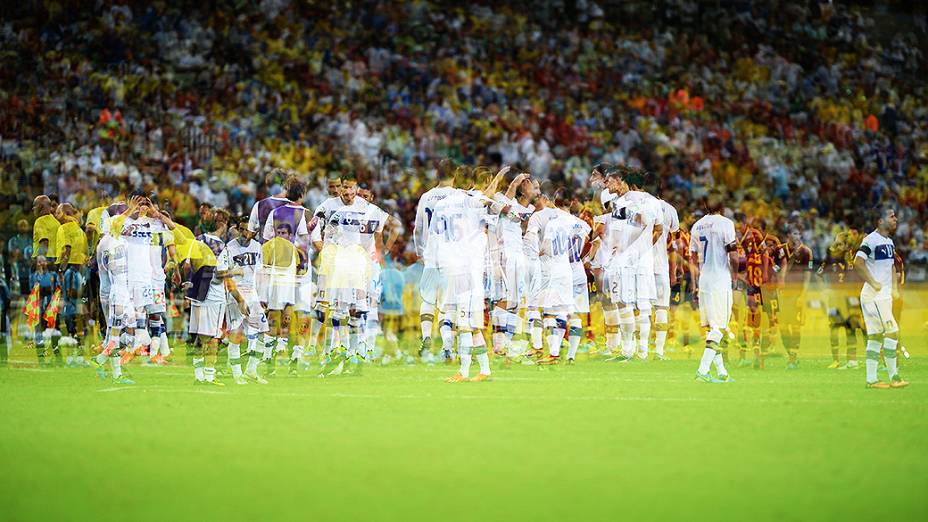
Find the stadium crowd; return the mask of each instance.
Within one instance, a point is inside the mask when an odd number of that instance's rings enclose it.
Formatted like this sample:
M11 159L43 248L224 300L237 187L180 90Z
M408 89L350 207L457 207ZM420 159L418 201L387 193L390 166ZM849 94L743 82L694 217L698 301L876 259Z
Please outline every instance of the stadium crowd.
M0 233L4 238L4 302L23 298L29 278L33 196L47 194L84 212L138 188L157 193L159 205L198 234L204 204L245 214L259 198L280 192L282 179L269 186L263 176L275 166L297 172L307 184L306 207L314 208L323 201L327 178L349 173L368 185L380 205L410 231L419 196L436 183L435 160L446 157L468 165L510 165L575 191L583 201L594 200L588 177L593 165L602 162L640 167L655 174L662 197L679 209L682 222L691 221L710 193L724 193L729 216L738 213L764 220L784 238L789 223L798 224L816 260L824 259L835 236L846 228L866 229L860 210L889 200L898 202L897 248L909 265L928 262L924 213L928 199L928 110L921 42L925 41L924 15L914 17L910 28L883 39L872 9L824 4L804 7L783 2L716 6L683 0L608 6L589 1L548 3L538 8L480 3L449 7L437 2L358 2L351 9L268 0L253 4L101 2L96 9L75 9L67 2L20 5L0 26L3 68L0 74ZM393 259L410 265L416 258L409 232L394 243Z

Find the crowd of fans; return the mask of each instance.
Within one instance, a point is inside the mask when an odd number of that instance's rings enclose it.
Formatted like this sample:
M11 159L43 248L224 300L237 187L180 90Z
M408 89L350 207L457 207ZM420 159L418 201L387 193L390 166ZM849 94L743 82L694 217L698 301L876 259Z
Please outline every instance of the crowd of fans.
M28 235L32 197L43 192L86 211L131 186L151 189L180 222L195 224L201 202L240 213L277 187L262 186L265 173L273 166L296 170L313 186L305 203L312 207L323 198L326 177L349 172L371 185L380 205L410 225L418 196L433 183L435 160L446 156L464 164L514 164L538 177L574 188L583 200L593 200L588 178L592 165L603 162L645 167L659 180L658 194L690 217L712 192L725 195L730 211L762 218L782 232L788 222L802 223L806 241L820 259L839 228L868 226L859 218L878 202L897 201L899 221L896 243L911 265L928 261L924 215L928 201L928 93L923 42L928 41L924 13L906 17L910 24L883 29L873 8L781 2L713 4L684 0L599 5L591 0L524 4L361 1L350 5L265 0L260 2L98 2L96 9L72 9L68 2L25 3L0 22L0 229L8 265L19 232Z

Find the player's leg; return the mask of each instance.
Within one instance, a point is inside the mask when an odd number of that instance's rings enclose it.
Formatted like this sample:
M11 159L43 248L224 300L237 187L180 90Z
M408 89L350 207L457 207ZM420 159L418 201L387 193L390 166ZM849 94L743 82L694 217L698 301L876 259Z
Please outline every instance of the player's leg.
M471 379L472 382L482 382L490 379L491 372L488 351L482 331L484 326L482 309L481 311L473 310L463 319L468 321L475 337L472 350L473 355L477 362L479 370L477 376Z
M452 318L457 318L458 333L457 336L459 360L460 365L458 372L446 381L451 383L467 381L469 378L469 373L472 360L473 336L469 320L454 307L447 307L444 313L446 321Z
M419 318L421 334L421 343L419 356L424 358L428 352L429 354L432 347L432 334L435 317L435 308L434 304L423 302L420 305L420 309Z
M864 327L863 319L859 307L853 309L853 312L849 313L845 328L846 344L846 362L842 369L856 369L860 366L857 357L859 342L866 339L866 333Z
M228 333L228 340L227 353L228 363L231 369L233 381L236 384L242 385L248 383L245 379L241 361L241 346L244 339L244 321L239 325Z
M439 331L442 339L442 348L441 357L445 362L449 363L453 360L452 351L454 347L455 335L455 323L452 318L448 313L442 312L439 317L440 321Z
M162 312L149 313L148 320L148 333L151 340L149 355L149 362L156 364L162 364L165 359L161 352L169 349L164 341L165 331L165 325Z
M507 341L506 331L508 320L508 310L507 312L508 303L504 300L496 302L493 306L490 318L492 330L492 341L494 354L499 355L505 355L508 351L509 347Z
M711 366L715 365L719 381L728 381L728 376L721 353L721 345L724 336L723 331L727 327L731 313L731 289L712 289L700 288L699 298L700 321L706 332L706 342L697 373L696 379L705 382L713 382L709 374Z
M649 349L652 316L651 309L651 303L646 300L638 300L637 304L638 314L636 318L638 329L638 358L642 360L647 360Z
M568 364L571 364L575 361L577 352L584 333L583 322L583 318L578 314L573 314L568 321L568 352L567 356Z

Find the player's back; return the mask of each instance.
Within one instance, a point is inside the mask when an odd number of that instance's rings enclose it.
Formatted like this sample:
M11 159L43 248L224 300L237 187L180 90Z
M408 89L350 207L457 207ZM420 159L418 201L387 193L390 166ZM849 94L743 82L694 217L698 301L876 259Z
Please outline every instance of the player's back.
M255 203L249 219L248 228L250 231L258 233L256 237L258 240L263 242L262 232L271 213L277 208L285 205L290 201L285 198L281 198L276 196L270 196Z
M663 200L658 200L661 207L661 221L662 229L661 234L653 246L653 258L654 272L661 274L669 272L669 267L668 248L671 235L679 229L679 219L677 211L671 204Z
M455 189L449 186L437 186L423 193L418 202L417 207L416 219L414 228L413 239L417 255L421 258L425 253L426 246L428 239L428 232L435 207L441 200L454 193Z
M690 251L697 251L700 270L700 282L705 278L710 278L714 280L727 280L730 286L731 278L731 269L729 261L729 250L735 246L736 240L734 224L731 220L718 214L710 214L699 219L691 228Z
M484 252L478 247L486 241L481 239L482 230L481 217L484 211L483 206L471 196L461 190L456 190L436 204L433 210L427 243L428 257L434 260L438 267L448 271L469 271L479 261L482 266Z

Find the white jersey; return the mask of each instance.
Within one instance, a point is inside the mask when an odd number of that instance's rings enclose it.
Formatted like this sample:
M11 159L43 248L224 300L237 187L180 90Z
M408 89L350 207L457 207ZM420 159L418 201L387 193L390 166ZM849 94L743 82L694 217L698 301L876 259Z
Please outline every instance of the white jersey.
M163 289L166 278L166 274L164 270L166 251L167 247L174 244L174 237L173 232L165 227L163 231L153 234L150 250L150 262L152 269L152 274L153 280L157 287Z
M706 282L717 283L721 285L727 284L730 289L732 276L729 260L729 252L736 247L736 238L734 222L727 218L718 214L710 214L699 219L690 229L691 236L689 250L698 254L700 271L699 280L700 287Z
M263 231L262 236L265 241L272 239L278 235L278 230L282 227L286 227L292 243L299 246L305 243L305 239L309 234L306 217L308 210L298 204L288 203L272 210L268 216Z
M153 244L167 229L161 221L146 217L141 217L134 219L126 216L122 229L121 235L125 239L127 247L128 270L129 283L151 285L155 277L155 272L153 260Z
M486 212L484 204L476 197L471 196L462 190L454 189L453 193L438 201L433 209L426 243L427 247L423 257L432 260L436 267L448 274L473 274L477 270L484 270L486 240L484 218Z
M673 233L679 230L679 219L678 214L675 208L667 202L663 200L659 200L662 211L662 231L656 243L653 245L654 269L654 274L669 274L668 243L669 234Z
M583 220L575 216L571 216L574 221L570 229L569 244L569 259L572 272L574 285L586 284L587 280L586 275L586 271L583 262L582 255L584 246L588 240L592 228Z
M611 213L607 213L593 218L594 226L601 226L604 231L600 238L600 247L591 261L591 268L600 268L608 265L615 249L615 240L616 236L613 232L614 227L618 227L623 224L619 223L613 224L613 219Z
M427 191L420 197L417 208L413 238L416 253L418 257L423 258L426 252L426 247L429 235L428 233L435 206L442 200L455 192L455 188L448 186L438 186Z
M128 250L126 240L120 236L115 238L106 233L101 238L97 246L97 259L100 281L100 298L112 299L114 293L118 292L127 298L129 294L128 289L129 284L128 273Z
M551 209L555 212L542 211L537 214L543 215L544 226L539 232L539 256L543 263L551 270L561 275L573 275L570 260L571 248L571 239L576 218L570 214L560 209Z
M543 232L549 221L559 216L558 210L554 208L543 208L532 214L528 221L523 243L525 254L529 261L538 260L542 254L543 242L544 241Z
M358 198L350 205L344 205L332 213L329 217L327 225L329 242L341 248L353 246L359 246L371 255L375 252L375 234L383 232L389 215L377 206L362 199Z
M498 234L501 246L505 252L512 252L523 247L523 235L522 224L527 221L535 211L534 206L530 205L526 207L522 205L515 199L507 198L503 193L498 193L493 197L497 204L503 207L508 206L510 207L506 215L502 215L499 222Z
M613 268L629 269L635 268L638 274L653 274L654 262L652 237L654 226L661 223L662 211L658 200L649 194L636 191L630 191L611 202L612 216L610 231L614 237L614 255L611 262Z
M867 268L874 279L882 286L878 293L869 283L864 282L860 296L861 301L872 302L879 299L892 299L892 279L895 251L893 240L881 234L876 230L865 236L855 256L864 259Z
M250 240L248 244L243 246L237 239L228 242L217 260L217 271L226 271L238 268L242 269L243 273L231 276L232 281L240 291L249 292L254 292L256 288L258 271L263 265L262 245L254 240Z
M327 241L327 236L326 232L329 219L334 212L347 205L338 197L330 197L322 202L315 210L313 214L318 220L318 224L311 233L311 239L313 242L320 241ZM356 196L352 203L353 204L364 200Z

